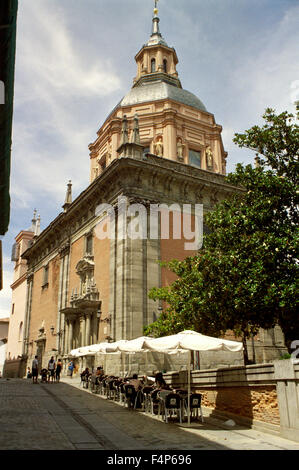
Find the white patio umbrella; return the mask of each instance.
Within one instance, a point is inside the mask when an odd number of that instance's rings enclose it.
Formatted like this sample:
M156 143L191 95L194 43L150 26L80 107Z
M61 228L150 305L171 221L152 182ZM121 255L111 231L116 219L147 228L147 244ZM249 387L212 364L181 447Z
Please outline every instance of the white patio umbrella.
M221 339L203 335L194 331L186 330L177 334L154 339L145 340L143 346L145 348L153 351L169 353L178 350L189 350L188 373L188 425L190 425L190 404L191 382L191 351L218 351L222 350L226 351L237 352L243 350L243 344L239 342Z
M158 338L152 338L143 336L132 340L122 340L112 343L101 343L79 348L71 351L71 355L77 357L91 353L99 352L106 354L118 352L125 352L129 353L153 351L171 354L185 350L189 350L188 373L188 426L190 423L190 403L191 381L191 351L222 351L238 352L243 350L243 344L240 342L206 336L191 330L186 330L177 334ZM123 354L122 361L123 363Z
M118 349L119 351L128 352L141 352L145 350L144 345L145 341L149 341L152 339L151 338L144 336L131 340L126 341L122 341L124 342L119 341Z
M143 347L158 352L165 352L177 349L181 349L199 351L217 351L224 350L234 352L241 351L243 347L242 343L203 335L194 331L186 330L177 334L154 339L152 338L145 340Z

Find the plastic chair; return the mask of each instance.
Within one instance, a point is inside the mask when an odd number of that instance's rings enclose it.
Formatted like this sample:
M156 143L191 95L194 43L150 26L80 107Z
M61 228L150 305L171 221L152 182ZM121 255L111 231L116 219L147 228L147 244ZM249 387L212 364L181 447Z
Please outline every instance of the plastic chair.
M116 395L115 380L109 380L109 381L107 385L107 399L116 399Z
M154 415L154 409L156 405L158 409L157 413L159 417L161 413L162 403L162 401L160 397L160 391L158 388L157 390L153 390L150 394L150 400L151 410L151 414Z
M136 408L137 393L134 386L130 384L128 384L124 386L125 391L126 403L129 409L132 408Z
M126 403L125 385L125 383L123 382L121 382L118 387L119 391L119 403L123 405L127 404Z
M172 412L173 414L174 410L179 418L180 423L182 423L182 413L181 402L181 398L178 394L174 393L171 393L167 394L164 400L164 414L165 422L168 423L168 411L170 415Z
M194 416L193 415L193 412L196 412L196 418L198 418L198 409L200 412L201 421L202 423L204 422L202 410L201 405L202 395L198 393L192 393L190 397L190 417Z
M144 386L141 392L142 394L142 403L143 409L146 413L151 411L151 397L150 395L153 390L153 387L151 386Z

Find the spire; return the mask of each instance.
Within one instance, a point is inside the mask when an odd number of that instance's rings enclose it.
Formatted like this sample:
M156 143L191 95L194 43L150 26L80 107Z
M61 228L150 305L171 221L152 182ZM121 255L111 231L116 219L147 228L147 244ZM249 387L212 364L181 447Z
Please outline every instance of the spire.
M39 214L36 222L35 232L34 233L35 237L39 236L40 234L40 216Z
M65 198L65 202L63 206L64 211L65 213L70 205L71 205L72 201L72 183L70 179L69 182L67 186L66 196Z
M38 210L34 209L34 212L32 220L32 224L30 230L31 232L35 233L36 225L36 221L37 223L36 218L37 211Z
M178 88L182 88L176 69L178 62L177 54L174 48L168 46L168 45L160 33L159 24L160 20L158 14L157 4L158 0L155 0L155 7L153 12L152 25L152 33L148 42L144 44L135 57L137 65L137 74L133 81L133 88L150 82L163 81Z
M154 0L155 4L155 7L153 12L152 27L152 33L150 38L147 44L147 46L154 45L162 44L166 46L168 46L166 42L162 36L160 32L159 24L160 20L158 16L158 11L157 4L159 0Z

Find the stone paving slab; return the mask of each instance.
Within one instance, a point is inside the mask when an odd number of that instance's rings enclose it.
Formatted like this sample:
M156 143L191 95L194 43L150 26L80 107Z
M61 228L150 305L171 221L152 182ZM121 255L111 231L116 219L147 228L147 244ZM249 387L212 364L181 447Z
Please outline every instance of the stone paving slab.
M204 423L192 423L189 429L185 424L179 425L171 422L167 424L160 419L141 412L131 410L80 387L79 381L67 379L58 384L40 384L36 385L25 379L12 379L8 381L0 379L0 449L57 450L159 450L261 450L299 450L298 443L275 436L239 426L233 429L224 429L217 422L206 417Z
M260 450L299 450L299 444L275 435L238 425L233 428L226 429L221 421L208 416L209 411L204 411L204 423L192 423L189 429L186 424L180 425L176 423L164 423L156 416L152 417L141 412L134 411L130 411L119 404L108 400L85 389L80 386L80 380L75 378L71 380L67 378L63 381L82 391L102 401L107 402L115 408L120 408L123 412L118 414L109 412L109 415L104 414L110 422L115 423L117 414L117 423L129 433L139 433L140 438L145 429L148 431L146 436L147 448L158 449L195 449L197 448L211 450L217 449ZM139 415L138 423L136 424L135 415ZM177 433L174 428L179 429L184 433ZM170 438L172 447L168 447ZM157 437L150 437L150 435L155 436L157 432ZM196 437L197 443L192 440ZM128 421L127 417L128 413L130 417Z

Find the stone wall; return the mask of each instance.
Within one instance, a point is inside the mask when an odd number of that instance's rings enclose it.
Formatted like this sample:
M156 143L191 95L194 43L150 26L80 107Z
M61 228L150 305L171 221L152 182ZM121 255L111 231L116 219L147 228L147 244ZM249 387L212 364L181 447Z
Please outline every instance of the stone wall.
M212 369L207 370L191 371L191 390L203 394L203 405L211 410L211 414L220 415L233 419L238 423L260 428L264 426L269 430L278 433L282 436L299 442L299 361L288 360L277 360L270 364L259 364L247 366ZM187 370L173 373L164 374L166 381L173 386L179 388L187 388L188 384Z
M6 360L4 365L3 372L3 377L6 378L21 378L25 377L26 373L26 360L21 358L17 358L17 359L10 360Z

